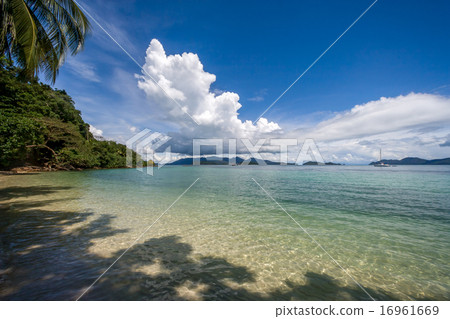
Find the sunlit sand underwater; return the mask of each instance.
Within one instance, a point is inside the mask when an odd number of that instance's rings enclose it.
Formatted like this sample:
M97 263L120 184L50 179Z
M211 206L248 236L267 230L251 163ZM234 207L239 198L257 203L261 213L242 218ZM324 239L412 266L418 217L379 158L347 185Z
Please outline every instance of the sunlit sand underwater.
M12 300L75 300L148 228L147 232L111 268L97 283L82 296L81 300L372 300L450 300L450 166L409 166L385 168L365 166L315 167L272 166L222 167L202 166L198 167L166 167L155 171L153 176L131 169L102 170L0 176L0 237L1 241L0 278L0 299ZM327 251L321 249L255 182L255 180ZM199 179L174 205L169 207L198 177ZM358 286L349 274L363 287Z

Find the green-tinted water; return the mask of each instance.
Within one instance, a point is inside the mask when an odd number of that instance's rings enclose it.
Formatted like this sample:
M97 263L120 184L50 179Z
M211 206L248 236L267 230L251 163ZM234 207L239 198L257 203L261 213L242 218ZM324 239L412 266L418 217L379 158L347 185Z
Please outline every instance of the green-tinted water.
M75 299L145 230L198 178L197 183L162 216L82 299L171 299L370 300L369 296L350 278L349 273L373 298L383 300L450 299L450 167L436 166L379 168L358 166L348 167L203 167L166 167L149 176L133 169L49 173L33 175L0 177L2 259L0 280L0 299ZM254 179L327 251L328 255L255 183ZM341 269L330 257L334 258L345 270Z

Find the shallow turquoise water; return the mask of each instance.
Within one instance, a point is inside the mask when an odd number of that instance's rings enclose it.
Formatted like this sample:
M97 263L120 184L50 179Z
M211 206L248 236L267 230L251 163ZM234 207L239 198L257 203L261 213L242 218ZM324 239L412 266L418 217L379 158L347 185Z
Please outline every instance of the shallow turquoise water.
M83 299L173 299L368 300L372 297L379 300L450 299L450 166L405 166L386 168L361 166L325 167L287 167L271 166L223 167L203 166L199 167L164 167L152 176L130 169L48 173L22 176L2 176L0 193L1 209L4 216L1 226L3 279L0 297L4 299L75 299L198 178L196 182L83 297ZM255 182L259 183L304 229L302 230ZM311 240L305 229L316 241Z

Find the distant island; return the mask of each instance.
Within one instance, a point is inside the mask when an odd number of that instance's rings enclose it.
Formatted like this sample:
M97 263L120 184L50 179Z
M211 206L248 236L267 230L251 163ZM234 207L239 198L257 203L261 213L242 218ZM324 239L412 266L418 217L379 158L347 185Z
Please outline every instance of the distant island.
M246 160L240 157L230 158L222 158L213 156L211 157L200 157L200 165L230 165L230 162L234 162L231 160L235 160L236 165L240 165ZM166 165L193 165L193 158L185 158L173 162ZM261 160L268 165L296 165L293 163L283 163L266 160ZM248 165L258 165L258 161L255 158L251 158Z
M200 157L200 165L230 165L230 162L234 162L237 165L241 165L246 160L240 157L232 158L222 158L213 156L211 157ZM193 165L193 158L185 158L173 162L166 165L184 165L189 166ZM275 161L265 160L261 160L267 165L287 165L292 166L297 164L294 163L283 163ZM321 163L310 161L303 164L307 166L312 165L342 165L338 164L329 162L325 163ZM250 158L248 165L258 165L258 161L254 158ZM234 159L236 161L230 161Z
M321 165L342 165L342 164L330 162L320 163L316 161L310 161L303 163L304 167L306 164L306 166Z
M450 158L438 159L427 160L416 157L407 157L400 160L389 160L383 159L380 161L372 162L368 165L373 165L382 163L392 165L450 165Z

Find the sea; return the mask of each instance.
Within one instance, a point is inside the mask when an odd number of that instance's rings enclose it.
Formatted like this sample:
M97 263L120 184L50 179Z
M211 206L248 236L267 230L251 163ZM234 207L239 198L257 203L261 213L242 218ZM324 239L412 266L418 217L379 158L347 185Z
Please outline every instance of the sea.
M12 175L0 175L0 299L5 300L450 300L450 166L403 166L378 168L371 166L255 166L167 166L147 172L134 169L93 170Z

